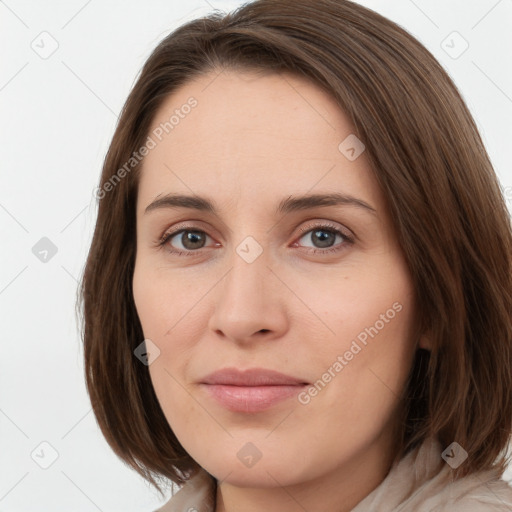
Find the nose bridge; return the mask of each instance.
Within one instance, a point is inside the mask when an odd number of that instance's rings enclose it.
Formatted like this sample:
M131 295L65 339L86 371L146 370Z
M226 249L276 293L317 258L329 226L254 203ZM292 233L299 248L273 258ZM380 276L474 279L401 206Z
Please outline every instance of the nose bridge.
M269 251L252 236L246 236L238 245L233 248L233 253L230 259L231 270L227 277L225 293L233 296L237 303L249 303L254 307L258 307L258 303L262 300L263 293L269 293L267 285L268 285L269 272L267 266L270 266Z
M284 311L279 303L279 296L269 268L271 264L270 252L252 236L246 236L239 244L233 247L233 251L228 260L229 270L216 294L213 314L210 319L210 328L218 332L222 332L228 338L241 341L248 340L254 334L262 330L279 331L285 326Z
M254 207L241 212L236 216L232 233L233 237L229 243L231 252L228 258L231 269L227 277L230 284L238 288L238 292L243 292L252 289L254 294L261 292L261 281L268 278L269 272L267 266L271 265L270 251L268 245L270 236L266 232L268 219L261 217L264 213ZM237 204L248 204L246 199L240 198ZM254 222L259 215L260 221ZM236 296L237 290L231 290Z

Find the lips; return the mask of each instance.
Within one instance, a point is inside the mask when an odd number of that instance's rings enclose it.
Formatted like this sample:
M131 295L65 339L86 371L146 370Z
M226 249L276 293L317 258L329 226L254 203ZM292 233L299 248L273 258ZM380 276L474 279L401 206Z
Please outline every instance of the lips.
M201 380L200 385L207 393L221 405L232 412L243 412L247 413L263 411L298 394L308 383L302 379L280 373L273 370L258 368L241 371L235 368L225 368L209 375Z
M303 380L289 376L273 370L254 368L243 371L233 368L227 368L215 372L209 375L201 381L202 383L220 385L245 386L267 386L292 385L309 384Z

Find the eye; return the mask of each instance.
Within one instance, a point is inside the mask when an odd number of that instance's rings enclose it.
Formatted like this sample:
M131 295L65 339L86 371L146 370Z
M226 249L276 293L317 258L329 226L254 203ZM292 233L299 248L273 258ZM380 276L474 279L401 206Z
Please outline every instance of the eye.
M311 228L311 226L300 229L305 234L300 237L299 240L305 240L304 244L308 241L313 244L311 252L315 253L329 253L343 250L345 245L353 243L353 238L335 226L333 225L325 223Z
M184 228L173 232L164 234L159 243L162 246L167 245L170 252L181 255L194 252L205 247L206 239L210 238L204 231L200 230ZM173 239L175 240L173 244Z

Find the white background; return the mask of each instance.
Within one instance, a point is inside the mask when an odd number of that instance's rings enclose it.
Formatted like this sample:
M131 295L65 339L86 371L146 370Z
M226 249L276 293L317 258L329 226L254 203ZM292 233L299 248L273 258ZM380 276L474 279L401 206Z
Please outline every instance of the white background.
M229 10L243 2L215 0L151 0L143 2L112 0L34 1L0 0L0 37L3 50L0 68L0 138L2 145L0 168L0 224L2 243L0 274L1 351L0 372L0 511L152 511L161 503L156 492L113 454L97 427L85 389L81 346L74 313L77 280L82 271L95 222L96 208L92 193L99 181L101 166L122 106L145 59L160 40L181 23L217 9ZM435 55L457 84L474 116L502 184L511 200L512 82L511 60L512 38L512 0L395 0L391 2L367 0L359 2L381 13L410 31ZM469 48L456 60L446 53L441 43L455 30L469 43ZM50 238L58 252L45 264L32 253L32 248L42 237ZM39 446L44 440L50 444L59 456L48 469L42 469L30 456L34 450L49 462L52 449ZM31 47L44 46L49 49L54 38L59 48L45 60Z

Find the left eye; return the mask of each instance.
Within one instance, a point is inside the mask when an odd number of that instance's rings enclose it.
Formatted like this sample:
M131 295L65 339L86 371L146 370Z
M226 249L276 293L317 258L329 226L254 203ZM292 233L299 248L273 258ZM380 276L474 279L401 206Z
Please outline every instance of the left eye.
M337 237L339 242L348 239L342 232L338 230L333 228L316 227L303 234L299 240L304 239L308 239L314 244L314 248L319 249L331 248L335 243Z

